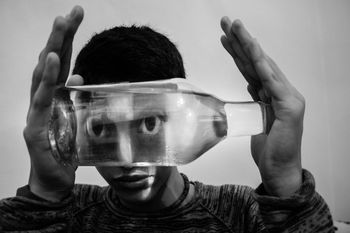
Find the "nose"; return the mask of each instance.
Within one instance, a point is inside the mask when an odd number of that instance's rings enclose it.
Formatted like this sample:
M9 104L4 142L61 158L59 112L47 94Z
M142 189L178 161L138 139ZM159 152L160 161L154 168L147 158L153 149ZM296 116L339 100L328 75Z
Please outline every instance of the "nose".
M117 137L116 139L118 143L117 142L118 145L116 149L116 153L118 158L118 161L124 163L132 163L133 161L133 156L132 141L130 135L130 129L128 121L123 123L118 125L117 128Z

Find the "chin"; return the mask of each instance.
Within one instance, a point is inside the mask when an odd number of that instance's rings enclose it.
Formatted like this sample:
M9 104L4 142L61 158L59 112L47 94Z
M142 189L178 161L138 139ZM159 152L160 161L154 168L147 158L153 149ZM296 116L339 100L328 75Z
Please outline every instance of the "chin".
M119 198L123 201L131 203L146 203L150 201L154 195L154 177L152 176L142 180L134 181L114 182L113 187Z

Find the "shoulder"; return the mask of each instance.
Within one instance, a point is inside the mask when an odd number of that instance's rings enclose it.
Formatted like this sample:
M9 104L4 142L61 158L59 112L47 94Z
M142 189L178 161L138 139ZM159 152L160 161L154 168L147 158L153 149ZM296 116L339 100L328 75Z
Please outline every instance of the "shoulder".
M258 220L254 218L258 215L259 204L255 201L254 194L254 189L248 186L227 184L223 185L210 185L204 184L200 182L194 182L197 197L200 201L200 205L214 216L229 226L234 228L239 226L243 227L248 223L253 226Z
M84 205L88 203L97 202L102 201L108 189L108 186L102 187L96 185L80 184L75 184L71 194L58 203L48 201L36 196L30 192L27 186L22 187L17 190L17 195L13 197L3 198L5 199L0 200L0 209L6 208L11 209L15 206L17 208L21 207L25 208L29 205L35 205L49 207L61 207L70 205L72 202L76 202L78 204Z
M226 203L230 203L243 202L241 201L247 202L253 199L253 195L254 189L248 186L240 185L227 184L221 185L210 185L201 183L201 182L196 181L192 183L195 185L196 191L204 203L207 203L219 201L225 201Z
M225 184L223 185L210 185L204 184L200 182L193 182L199 199L201 200L202 205L215 212L230 212L238 210L246 212L250 212L252 208L255 209L257 208L257 204L254 198L254 189L248 186L242 185Z

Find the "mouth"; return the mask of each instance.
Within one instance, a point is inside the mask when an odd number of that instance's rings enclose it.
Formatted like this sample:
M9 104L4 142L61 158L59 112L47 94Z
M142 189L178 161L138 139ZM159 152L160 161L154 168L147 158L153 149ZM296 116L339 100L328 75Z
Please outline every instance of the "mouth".
M118 186L119 188L134 189L143 189L148 188L152 184L154 180L154 176L153 175L139 174L126 174L128 175L123 175L114 179L114 181Z

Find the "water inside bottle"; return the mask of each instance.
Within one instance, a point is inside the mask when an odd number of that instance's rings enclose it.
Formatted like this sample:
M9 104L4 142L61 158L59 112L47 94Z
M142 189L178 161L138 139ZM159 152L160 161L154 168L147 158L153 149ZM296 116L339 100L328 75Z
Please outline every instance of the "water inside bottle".
M131 164L139 166L147 166L152 165L169 166L186 164L194 160L216 144L226 136L227 130L226 117L224 111L224 103L208 95L201 95L188 92L150 93L96 93L92 96L81 96L76 98L75 111L77 122L76 151L79 165L93 165L116 166ZM79 93L83 95L92 93Z
M189 163L196 159L226 137L228 134L233 136L258 134L264 131L264 115L260 104L254 102L246 103L226 103L207 93L186 89L180 90L172 83L163 85L158 89L151 86L142 89L124 88L119 90L102 88L92 90L70 90L63 88L57 90L52 110L52 114L49 126L49 137L54 157L62 163L83 166L175 166Z

